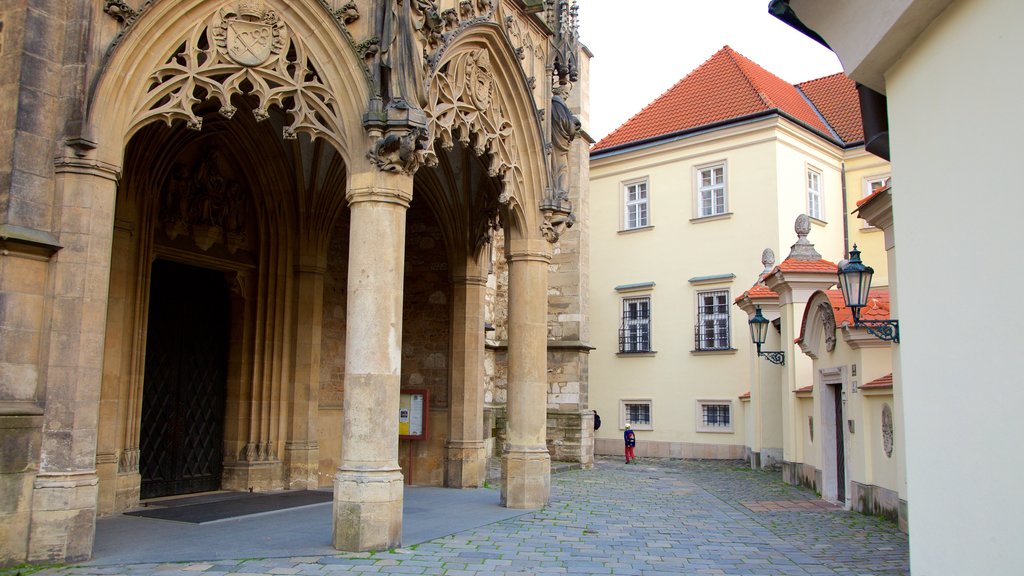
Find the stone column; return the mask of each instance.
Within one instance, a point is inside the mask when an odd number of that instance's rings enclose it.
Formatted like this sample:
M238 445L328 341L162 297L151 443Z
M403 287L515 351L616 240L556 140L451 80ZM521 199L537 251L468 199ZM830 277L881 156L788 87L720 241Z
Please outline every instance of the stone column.
M547 359L547 331L546 322L548 267L550 260L550 245L543 239L530 240L512 240L508 242L509 283L508 358L508 426L507 449L503 455L501 501L506 507L523 509L538 508L547 504L550 494L550 457L546 447Z
M483 306L487 278L477 265L465 275L453 278L452 303L451 388L449 434L446 446L446 471L445 486L455 488L472 488L481 487L486 476L486 458L484 442L483 415L484 394L483 379L484 349L484 310Z
M286 487L290 489L310 489L319 486L319 455L317 426L322 326L323 322L323 298L326 251L322 249L323 259L314 248L310 248L311 254L302 254L296 270L296 319L295 360L291 404L291 422L284 448Z
M87 560L92 551L97 501L96 457L99 407L117 175L116 168L95 161L64 159L57 162L56 197L60 207L59 242L63 247L52 259L49 272L51 317L49 327L42 336L47 342L44 426L40 446L40 467L33 484L32 519L28 534L28 562Z
M344 414L341 463L334 482L333 544L337 549L349 551L383 550L400 545L402 528L403 478L398 461L398 419L401 364L404 252L406 214L412 195L413 177L399 172L385 172L371 169L351 175L348 195L351 217L346 326L346 361L343 402Z

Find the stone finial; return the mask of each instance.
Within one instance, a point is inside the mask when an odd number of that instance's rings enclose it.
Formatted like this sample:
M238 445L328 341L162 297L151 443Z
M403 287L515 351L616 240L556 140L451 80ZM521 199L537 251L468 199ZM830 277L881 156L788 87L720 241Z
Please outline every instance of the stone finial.
M770 248L766 248L762 253L761 262L764 267L758 278L758 282L763 283L764 279L774 268L776 261L775 252Z
M791 250L787 259L806 261L813 261L822 259L821 254L816 251L813 244L808 241L807 237L811 230L810 218L805 214L800 214L795 221L794 229L798 237L797 242L791 246Z

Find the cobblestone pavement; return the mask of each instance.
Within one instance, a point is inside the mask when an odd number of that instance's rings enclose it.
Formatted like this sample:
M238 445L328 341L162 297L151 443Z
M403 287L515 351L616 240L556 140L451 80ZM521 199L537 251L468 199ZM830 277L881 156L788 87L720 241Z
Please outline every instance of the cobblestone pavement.
M642 459L638 465L625 465L616 458L599 459L594 469L566 472L553 476L551 504L540 511L403 549L373 554L340 554L333 556L245 559L207 563L154 564L57 568L39 574L82 575L107 574L180 576L251 575L414 574L461 576L513 574L734 575L909 575L907 538L891 522L826 506L800 507L799 502L816 500L814 492L784 484L780 475L753 471L738 462Z

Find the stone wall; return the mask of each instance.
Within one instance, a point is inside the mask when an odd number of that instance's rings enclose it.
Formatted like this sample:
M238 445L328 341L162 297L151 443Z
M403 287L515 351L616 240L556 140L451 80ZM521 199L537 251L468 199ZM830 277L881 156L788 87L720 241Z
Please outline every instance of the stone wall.
M413 201L407 215L406 250L402 339L402 373L401 382L403 388L425 388L429 391L431 408L448 407L448 365L451 336L451 285L444 241L440 228L425 203Z

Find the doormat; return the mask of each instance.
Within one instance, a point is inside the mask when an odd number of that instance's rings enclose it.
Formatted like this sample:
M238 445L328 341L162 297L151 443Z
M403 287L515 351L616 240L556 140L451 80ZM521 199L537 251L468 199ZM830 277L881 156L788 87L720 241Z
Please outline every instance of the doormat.
M147 508L124 513L126 515L196 524L201 524L250 515L271 512L332 501L333 493L329 491L303 490L264 494L237 493L238 497L233 497L211 501L201 496L181 499L153 502ZM196 503L185 503L195 498Z

